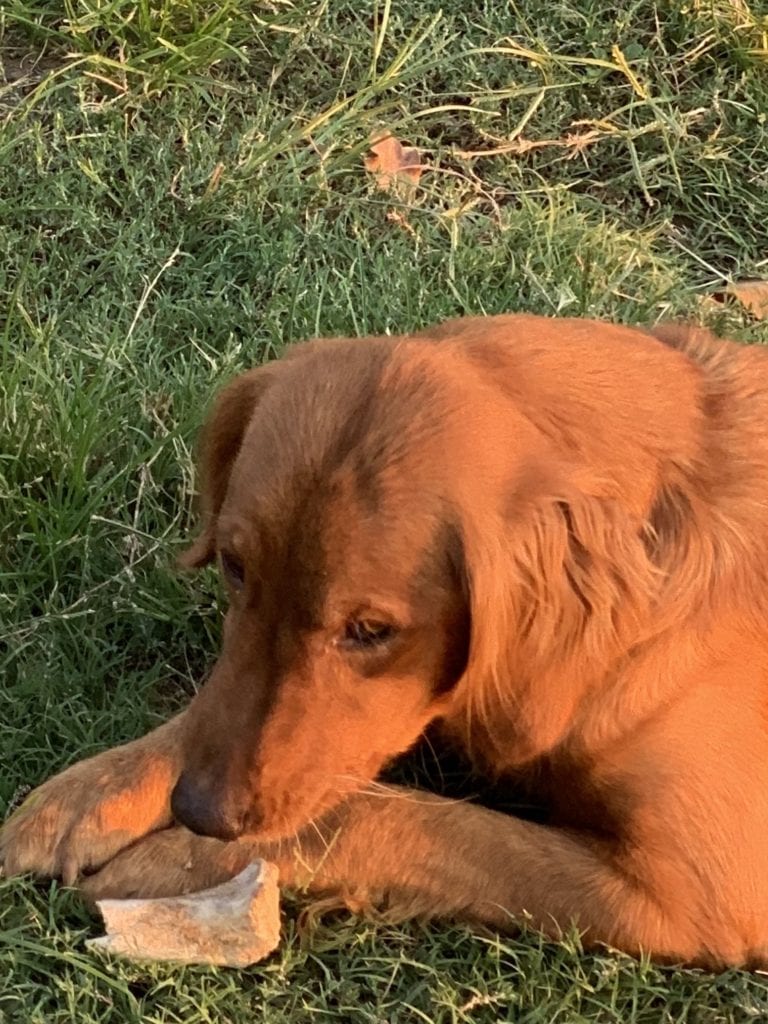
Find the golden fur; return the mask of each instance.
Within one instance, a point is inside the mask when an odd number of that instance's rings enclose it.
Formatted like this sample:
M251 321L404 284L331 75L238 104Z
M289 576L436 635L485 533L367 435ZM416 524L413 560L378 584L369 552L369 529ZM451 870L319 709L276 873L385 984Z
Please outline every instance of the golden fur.
M768 369L765 352L718 340L702 329L667 325L650 332L589 321L505 316L457 320L409 337L308 342L277 363L243 374L222 391L210 418L203 445L204 528L184 559L192 567L219 558L230 595L222 652L210 678L186 712L141 740L81 763L44 784L5 825L0 840L6 870L65 876L92 896L174 893L221 881L257 855L278 861L284 883L391 914L452 917L506 929L524 917L549 935L576 923L587 941L712 968L768 966ZM548 808L546 825L430 794L373 783L378 772L433 725L503 787L525 783Z

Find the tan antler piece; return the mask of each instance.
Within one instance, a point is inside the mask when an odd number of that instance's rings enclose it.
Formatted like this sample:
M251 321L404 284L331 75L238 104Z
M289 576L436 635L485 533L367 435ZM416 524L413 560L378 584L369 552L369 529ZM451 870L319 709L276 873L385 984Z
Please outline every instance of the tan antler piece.
M107 935L88 941L87 946L134 959L244 967L263 959L277 947L280 937L278 874L276 866L263 861L255 861L232 879L215 887L180 897L144 899L108 899L96 902L105 922Z

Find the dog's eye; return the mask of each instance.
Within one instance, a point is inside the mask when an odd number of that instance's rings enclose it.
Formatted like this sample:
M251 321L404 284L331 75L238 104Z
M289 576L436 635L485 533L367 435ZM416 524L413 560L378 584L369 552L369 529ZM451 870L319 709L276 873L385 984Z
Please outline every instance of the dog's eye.
M344 644L349 647L361 649L377 647L386 644L395 637L397 630L392 624L365 619L348 621L345 629L344 638Z
M226 551L222 551L220 557L222 569L225 576L232 587L236 589L241 589L244 584L245 578L245 570L242 561L234 555Z

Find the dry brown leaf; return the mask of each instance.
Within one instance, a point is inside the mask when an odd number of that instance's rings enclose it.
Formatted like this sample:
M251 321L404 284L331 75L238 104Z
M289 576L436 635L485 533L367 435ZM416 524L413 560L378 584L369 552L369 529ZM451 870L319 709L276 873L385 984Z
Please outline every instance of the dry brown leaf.
M365 158L365 169L376 177L377 188L386 191L394 191L402 183L409 191L415 188L424 169L418 150L412 147L404 146L392 135L374 137L371 142L370 152Z
M763 320L768 319L768 280L755 279L732 283L712 294L714 299L720 302L735 301L745 308L757 319Z

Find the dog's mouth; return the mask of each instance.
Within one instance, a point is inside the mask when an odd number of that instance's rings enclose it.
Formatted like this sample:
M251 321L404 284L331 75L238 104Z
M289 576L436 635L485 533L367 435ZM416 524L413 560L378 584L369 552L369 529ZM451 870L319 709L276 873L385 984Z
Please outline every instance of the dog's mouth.
M289 839L309 829L317 829L349 795L367 785L365 780L340 775L338 784L311 793L304 786L280 795L268 791L262 798L254 800L252 793L242 800L233 792L220 793L215 796L209 795L184 773L174 789L171 801L172 811L176 822L198 835L228 842L245 839L268 843Z
M269 809L252 808L245 817L241 835L261 842L271 843L293 838L310 832L316 835L327 835L330 840L334 828L338 826L338 810L345 800L368 785L365 779L355 780L345 778L337 785L326 789L311 799L307 799L308 794L302 794L304 798L296 802L287 797Z

